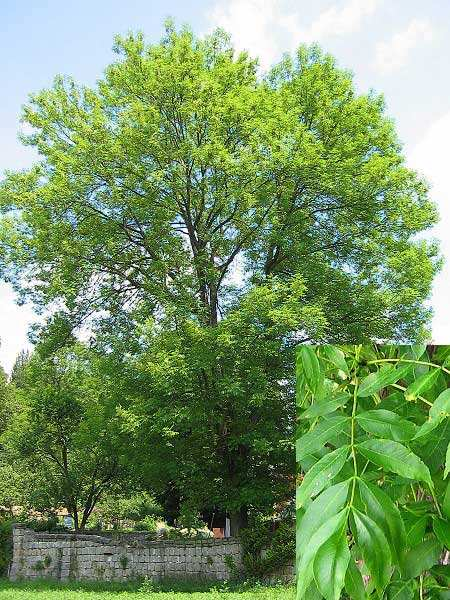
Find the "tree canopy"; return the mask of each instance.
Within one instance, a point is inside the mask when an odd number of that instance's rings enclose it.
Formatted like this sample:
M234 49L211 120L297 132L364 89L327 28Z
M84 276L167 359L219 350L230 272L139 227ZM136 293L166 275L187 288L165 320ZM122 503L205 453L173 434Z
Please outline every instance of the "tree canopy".
M105 393L103 382L98 378L97 363L83 346L72 346L69 350L65 348L43 360L37 352L31 357L21 373L21 386L10 392L16 397L16 407L9 424L2 437L6 458L18 473L25 470L23 487L27 490L20 495L24 502L23 508L28 506L46 513L64 506L74 519L76 529L84 528L97 502L120 481L124 479L116 421L115 407L109 395Z
M302 275L308 291L304 300L321 309L326 324L311 337L368 338L413 338L420 334L429 314L423 308L435 268L435 246L413 238L437 218L423 181L405 165L392 121L385 116L383 98L372 93L357 96L349 73L338 68L333 58L314 48L301 47L294 58L286 58L263 79L258 79L254 61L244 53L236 55L226 36L219 32L205 39L169 27L161 43L148 45L140 35L116 39L117 58L94 88L81 87L69 78L57 77L53 87L31 97L22 117L34 130L22 139L38 149L42 159L29 171L9 174L2 185L1 198L7 214L2 230L4 274L38 303L60 302L74 326L94 311L128 311L145 306L146 313L196 319L212 326L232 309L237 298L269 278Z
M179 32L169 25L160 43L147 44L141 34L116 39L117 57L94 87L80 86L68 77L57 77L52 88L31 96L22 116L32 129L22 140L37 149L41 158L30 170L8 174L1 185L0 261L3 277L48 316L46 331L36 337L49 354L83 328L91 333L91 345L112 358L117 408L133 442L136 469L153 486L163 485L189 504L211 501L237 514L253 506L267 509L290 492L294 467L291 438L294 425L293 347L300 341L358 342L374 338L410 341L426 336L430 313L425 304L439 261L436 245L419 235L436 221L436 212L421 177L406 167L393 122L386 116L383 98L373 92L357 95L350 73L337 67L335 60L315 47L300 47L293 58L286 57L265 76L259 77L256 62L245 53L236 54L223 31L201 39L185 28Z

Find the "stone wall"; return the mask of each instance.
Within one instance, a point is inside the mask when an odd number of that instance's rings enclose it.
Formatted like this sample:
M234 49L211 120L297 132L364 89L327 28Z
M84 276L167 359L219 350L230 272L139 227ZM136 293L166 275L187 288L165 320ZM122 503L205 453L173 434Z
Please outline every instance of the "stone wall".
M200 578L220 580L230 579L233 574L230 570L231 564L241 570L241 550L239 542L231 539L223 540L218 539L150 541L144 534L123 534L118 536L66 533L61 534L41 533L15 525L13 532L13 559L10 570L10 576L12 580L43 577L61 580L73 579L78 580L121 580L145 577L155 580L166 578Z

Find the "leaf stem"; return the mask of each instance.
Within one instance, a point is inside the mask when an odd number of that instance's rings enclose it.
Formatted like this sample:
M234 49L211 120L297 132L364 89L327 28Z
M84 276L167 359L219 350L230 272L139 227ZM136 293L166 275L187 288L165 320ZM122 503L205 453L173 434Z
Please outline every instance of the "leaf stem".
M430 402L423 397L419 395L416 397L419 399L430 407L434 404ZM403 391L406 391L407 388L398 384L390 384L390 386Z
M388 362L400 362L416 364L429 366L440 369L450 375L450 370L449 370L442 366L434 363L429 362L410 359L396 358L391 359L381 359L369 361L368 360L367 364L372 364Z
M435 506L439 516L441 518L443 517L442 514L439 504L435 495L435 493L431 486L428 487L430 487L430 491L433 499L433 502Z
M357 365L355 371L354 381L353 402L352 412L351 419L351 450L353 462L354 470L352 489L350 501L350 506L352 506L354 498L356 485L356 481L358 477L358 473L356 456L355 445L355 420L357 405L358 379L357 372ZM357 357L359 353L357 349Z

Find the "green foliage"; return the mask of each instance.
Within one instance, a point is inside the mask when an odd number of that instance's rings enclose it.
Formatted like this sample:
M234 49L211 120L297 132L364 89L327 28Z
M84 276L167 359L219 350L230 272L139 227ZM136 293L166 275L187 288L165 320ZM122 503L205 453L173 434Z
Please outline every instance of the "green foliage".
M50 516L46 518L31 518L26 515L16 517L16 521L20 522L28 528L32 529L37 532L41 532L58 533L67 532L68 530L61 522L57 516Z
M31 352L22 350L17 356L11 372L10 380L14 385L16 387L20 388L22 384L24 375L25 369L31 358Z
M14 507L22 506L26 503L27 487L29 472L23 463L17 460L13 462L9 454L4 448L0 448L0 479L1 483L0 490L0 514L4 512L13 517L14 511Z
M243 564L245 571L245 575L250 578L261 579L272 574L286 566L292 564L295 556L295 534L292 522L282 522L275 531L271 531L271 525L270 521L259 519L252 522L250 527L241 530L239 536L242 546Z
M12 544L12 529L13 521L10 519L0 518L0 578L6 575L12 556L13 549Z
M284 501L293 494L291 475L294 469L291 435L295 413L295 400L293 394L293 374L288 368L292 363L292 350L284 344L282 337L271 335L265 327L277 326L267 314L280 303L275 294L258 304L245 303L229 317L213 328L205 328L192 321L179 325L176 331L151 323L141 327L142 350L118 368L122 370L120 404L119 415L129 439L128 458L142 482L155 492L156 499L164 505L166 499L177 500L174 517L178 519L185 506L197 515L204 507L236 514L250 506L265 513L272 513L274 504ZM251 294L253 302L260 293Z
M140 33L115 39L116 58L94 88L81 87L69 78L58 77L51 88L31 96L22 116L31 131L21 139L39 151L39 162L28 171L7 174L0 186L0 270L4 278L49 318L33 332L44 358L73 343L81 327L91 332L92 343L103 356L100 378L94 376L93 407L105 416L102 394L113 398L114 424L127 439L126 462L141 488L154 490L159 502L174 498L170 511L177 516L184 505L228 512L235 533L252 508L269 515L275 505L292 495L294 405L294 346L300 341L361 341L381 338L415 340L425 337L430 314L424 303L439 265L437 245L420 235L438 218L424 181L405 164L393 124L386 115L383 99L372 93L357 95L351 75L317 47L300 47L293 58L285 58L264 78L258 78L254 59L235 51L223 31L200 39L189 30L168 26L160 43L147 44ZM73 401L66 403L62 421L84 444L74 453L78 471L95 472L86 451L88 424L109 445L109 432L102 419L86 418L86 395L79 399L68 376ZM305 350L305 376L311 388L316 388L314 356ZM342 354L330 348L326 361L344 369ZM102 441L97 454L102 469L112 467ZM39 420L47 434L48 385ZM51 466L48 481L61 483L59 466ZM84 478L81 495L89 495ZM323 446L329 432L322 430Z
M307 310L319 311L320 326L312 338L357 339L375 337L417 337L429 315L423 307L436 267L436 248L427 241L414 241L415 234L430 226L437 218L423 181L405 165L391 119L386 118L383 99L372 93L357 96L350 73L339 69L333 58L316 47L300 47L293 58L286 58L262 80L257 79L254 59L235 52L223 31L199 40L190 30L169 28L159 44L148 45L140 34L115 39L117 58L94 89L79 86L69 78L57 77L52 88L31 96L22 116L33 131L21 139L39 150L41 161L28 172L9 173L1 188L0 199L5 211L0 241L5 275L23 294L44 305L60 301L64 308L53 322L60 335L70 335L71 328L92 311L129 318L136 307L147 316L163 311L179 318L193 316L204 324L214 325L232 307L234 301L273 278L285 281L300 276L309 296L301 311L289 302L277 310L276 321L302 333ZM246 276L240 285L230 285L230 278L239 262L244 263Z
M135 524L134 529L137 531L145 531L151 533L156 533L157 529L157 523L154 517L153 517L149 515L139 521Z
M8 420L10 417L10 400L8 391L7 378L5 373L2 367L0 367L0 435L6 427Z
M73 515L76 529L85 527L88 519L101 496L120 480L121 468L119 461L119 438L114 419L115 407L102 385L95 356L81 345L75 345L45 358L37 351L27 362L21 373L21 383L19 388L15 388L16 411L2 437L5 466L1 466L0 455L0 471L7 472L7 464L14 464L14 473L9 473L10 483L8 487L10 495L13 485L23 484L21 505L25 508L29 507L44 513L52 513L56 507L63 506Z
M359 345L338 347L323 346L299 347L297 355L297 390L298 424L296 444L299 482L297 492L297 600L315 595L329 600L378 598L389 599L442 598L448 585L440 570L440 559L449 548L450 521L448 511L447 457L450 434L448 347ZM332 406L332 415L326 408Z
M127 496L111 493L105 495L96 507L96 516L102 523L103 527L108 526L119 527L122 521L141 522L147 517L155 517L162 516L163 509L148 492L139 492L132 495Z
M205 528L205 524L200 517L197 507L190 502L185 502L180 508L180 513L176 523L183 529L186 529L188 533L195 533L197 530Z

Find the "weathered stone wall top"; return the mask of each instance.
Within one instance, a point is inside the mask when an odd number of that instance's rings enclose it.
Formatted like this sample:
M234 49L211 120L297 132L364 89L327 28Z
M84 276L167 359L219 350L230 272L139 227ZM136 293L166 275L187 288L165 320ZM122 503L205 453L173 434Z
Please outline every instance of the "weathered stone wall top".
M167 578L201 578L223 580L229 579L233 574L235 569L241 570L241 548L239 542L233 539L221 540L214 539L190 540L150 540L142 533L121 534L117 536L70 533L41 533L15 525L13 532L13 559L10 571L10 579L30 579L39 577L54 578L60 580L72 579L79 580L122 580L134 578L146 577L156 580Z

